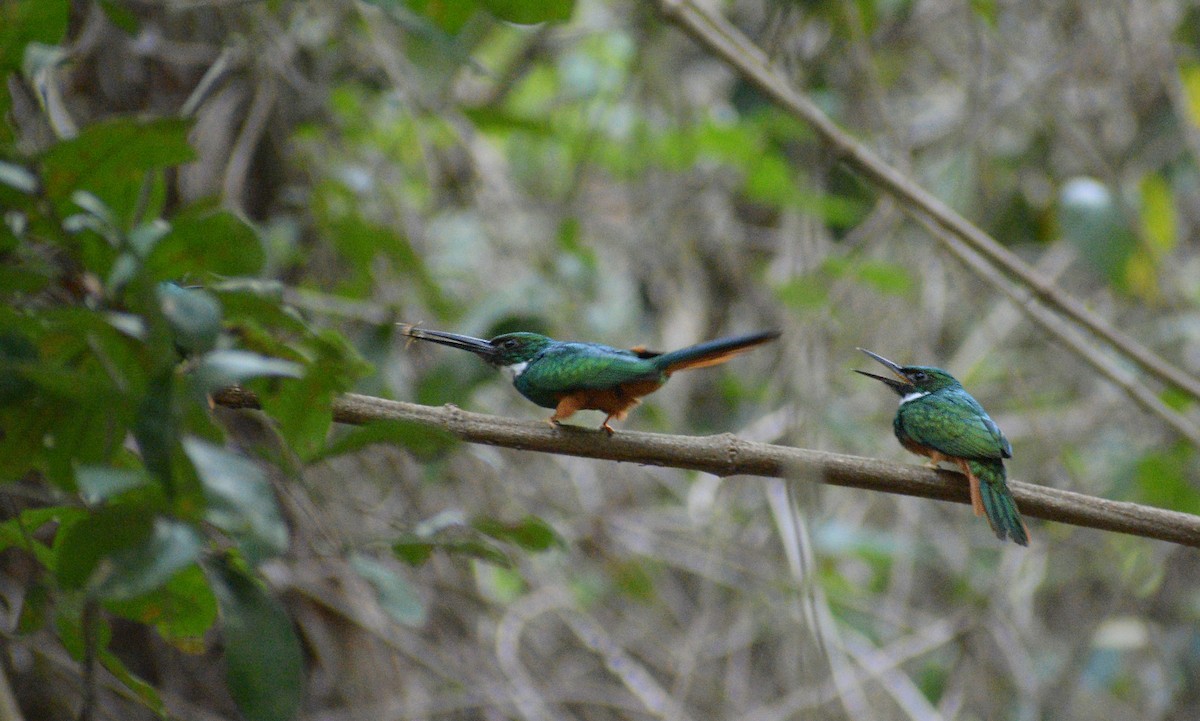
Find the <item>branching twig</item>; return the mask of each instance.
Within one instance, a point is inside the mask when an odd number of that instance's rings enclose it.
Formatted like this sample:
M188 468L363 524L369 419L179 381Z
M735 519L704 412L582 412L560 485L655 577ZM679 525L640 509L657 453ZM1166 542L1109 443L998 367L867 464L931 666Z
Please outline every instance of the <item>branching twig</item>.
M347 393L333 401L333 420L356 425L373 421L400 420L446 430L464 441L518 449L696 470L721 476L752 475L803 480L969 504L967 487L959 473L879 460L747 441L731 434L697 437L621 431L610 437L603 432L569 426L553 428L544 422L516 420L464 411L452 406L432 407ZM1009 482L1023 514L1068 524L1120 532L1200 548L1200 516L1126 502L1120 502L1019 482ZM235 408L258 408L258 399L243 389L226 389L213 397L220 404Z
M783 108L809 125L819 138L852 168L901 201L904 207L925 217L949 234L944 237L960 242L1021 282L1039 300L1092 332L1155 377L1200 399L1200 380L1176 367L1134 339L1118 330L1039 273L988 235L839 127L810 100L794 88L757 46L723 18L699 7L690 0L656 0L664 15L710 51L719 56Z

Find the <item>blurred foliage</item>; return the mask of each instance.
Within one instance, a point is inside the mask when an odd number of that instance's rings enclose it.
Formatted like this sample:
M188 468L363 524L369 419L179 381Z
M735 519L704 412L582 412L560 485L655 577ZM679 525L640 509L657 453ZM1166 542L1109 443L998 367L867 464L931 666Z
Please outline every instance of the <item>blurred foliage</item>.
M1014 441L1014 478L1200 513L1196 449L1178 441L1025 323L787 115L641 3L564 0L396 0L189 4L7 0L0 10L0 366L0 591L11 622L7 670L27 718L75 719L87 662L98 664L100 717L456 716L830 718L1194 718L1200 708L1200 566L1191 552L1034 521L1032 549L999 548L963 508L842 489L718 479L693 473L475 447L406 422L334 428L331 399L347 390L536 418L542 415L470 354L397 342L397 320L485 336L518 330L664 350L736 330L782 327L782 342L721 367L680 375L631 415L625 426L668 432L736 432L750 439L903 459L888 429L895 402L850 372L860 345L905 362L937 362L964 378ZM802 0L721 5L825 111L1068 290L1194 372L1200 353L1199 245L1200 11L1166 1L1152 21L1115 5ZM235 382L260 395L263 413L222 412L208 395ZM1195 400L1164 390L1171 407L1194 418Z

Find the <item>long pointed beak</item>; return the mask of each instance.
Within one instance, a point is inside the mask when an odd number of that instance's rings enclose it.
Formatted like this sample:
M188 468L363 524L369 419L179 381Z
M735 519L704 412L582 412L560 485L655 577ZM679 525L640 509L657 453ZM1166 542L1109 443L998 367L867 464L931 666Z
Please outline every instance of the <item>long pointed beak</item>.
M482 339L464 335L441 331L423 329L409 324L401 324L401 332L411 338L428 341L473 352L489 362L495 358L496 350L489 341Z
M888 359L881 356L873 352L862 348L857 349L869 356L889 369L895 374L896 378L885 377L862 371L854 371L860 374L880 381L886 384L899 394L904 395L912 388L912 384L903 373L901 366Z

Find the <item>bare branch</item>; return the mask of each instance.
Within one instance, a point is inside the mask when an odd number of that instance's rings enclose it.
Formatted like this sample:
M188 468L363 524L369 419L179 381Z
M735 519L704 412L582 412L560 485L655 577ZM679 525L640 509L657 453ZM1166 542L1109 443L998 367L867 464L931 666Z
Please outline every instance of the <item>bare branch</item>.
M1119 331L1072 296L1066 293L988 235L899 170L884 161L866 145L856 140L838 126L810 100L792 86L784 75L776 69L760 48L722 17L709 12L689 0L656 0L663 15L694 38L700 44L723 59L784 109L809 125L823 142L851 167L900 200L907 210L918 213L948 233L939 240L956 239L1021 282L1036 298L1097 335L1156 378L1200 399L1200 380L1175 366L1131 337Z
M621 431L610 437L604 432L570 426L551 427L544 422L524 421L469 412L453 406L432 407L356 394L346 394L333 401L333 420L355 425L384 420L401 420L446 430L464 441L517 449L702 471L720 476L752 475L808 481L969 504L967 487L959 473L861 457L747 441L731 434L708 436L683 436ZM1120 532L1200 548L1200 516L1013 481L1009 484L1023 514L1073 525ZM259 408L258 400L251 392L234 388L215 394L215 401L231 408Z
M981 255L948 237L947 231L919 216L920 221L932 235L942 241L948 252L1009 299L1011 303L1024 312L1030 321L1077 355L1097 372L1126 393L1130 399L1144 410L1158 417L1195 447L1200 448L1200 429L1186 416L1171 408L1139 380L1133 371L1113 360L1096 348L1089 338L1044 306L1035 301L1030 291L991 272Z

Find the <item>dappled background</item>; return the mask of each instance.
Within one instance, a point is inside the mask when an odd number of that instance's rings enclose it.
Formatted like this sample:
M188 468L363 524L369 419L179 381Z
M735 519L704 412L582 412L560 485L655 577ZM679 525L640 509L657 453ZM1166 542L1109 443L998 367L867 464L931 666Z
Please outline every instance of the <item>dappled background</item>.
M666 350L722 335L778 327L783 338L720 367L678 375L617 428L672 433L735 433L754 440L917 463L892 438L893 394L851 370L876 368L854 348L951 370L986 407L1012 441L1011 478L1116 499L1200 512L1196 449L1036 326L790 117L656 12L654 3L577 1L567 21L522 26L497 20L506 3L317 1L300 3L115 3L75 8L65 60L44 58L11 88L15 134L29 151L47 145L66 121L82 126L116 114L191 114L198 159L173 178L166 208L212 197L253 221L257 236L229 251L261 255L259 279L278 281L284 298L310 325L345 334L373 369L356 382L358 392L531 419L546 416L474 356L447 348L403 342L395 321L486 337L519 328L571 339ZM999 543L967 507L794 481L734 478L485 447L413 442L298 464L275 479L294 535L291 554L266 570L297 621L311 672L302 718L1187 719L1200 717L1200 564L1194 549L1030 519L1031 547ZM1200 12L1188 2L867 2L733 2L717 6L837 122L1090 307L1193 374L1200 370ZM209 661L129 628L119 653L186 718L235 717ZM37 713L68 717L55 698L78 690L66 667L15 661L17 694ZM58 72L63 98L39 104L31 88L38 72ZM247 449L273 443L253 421L226 418ZM118 694L105 699L106 718L146 712ZM1163 400L1195 421L1195 400L1164 390ZM603 416L587 411L572 421L594 427Z

